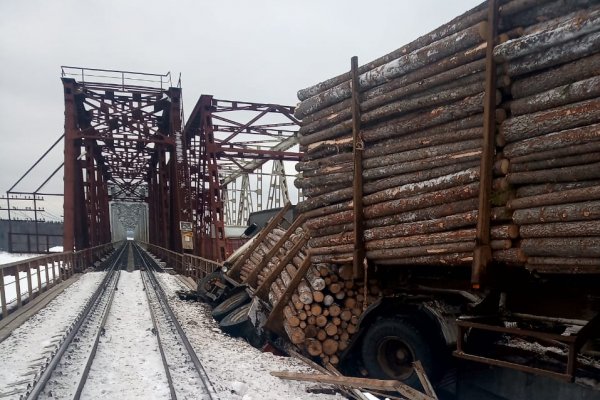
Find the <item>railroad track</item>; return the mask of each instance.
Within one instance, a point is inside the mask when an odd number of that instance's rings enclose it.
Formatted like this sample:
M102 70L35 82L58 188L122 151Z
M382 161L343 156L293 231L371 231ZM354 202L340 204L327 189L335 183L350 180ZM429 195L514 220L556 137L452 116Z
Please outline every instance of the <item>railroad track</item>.
M159 268L155 261L143 250L134 244L134 257L139 266L143 266L142 278L149 305L154 330L156 337L172 400L180 398L209 399L216 399L215 391L202 365L170 306L166 295L155 275ZM189 386L193 386L196 390L190 398Z
M62 341L46 362L41 372L34 380L29 390L20 397L30 399L47 398L69 398L78 399L87 379L90 368L111 307L113 297L118 284L123 257L127 256L127 246L123 244L107 261L107 273L100 285L88 301L76 320L67 331Z

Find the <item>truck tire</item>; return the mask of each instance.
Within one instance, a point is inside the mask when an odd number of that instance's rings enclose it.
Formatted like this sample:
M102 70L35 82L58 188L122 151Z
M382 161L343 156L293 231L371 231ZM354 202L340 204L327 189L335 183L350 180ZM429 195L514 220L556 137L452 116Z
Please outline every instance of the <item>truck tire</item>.
M235 309L228 314L221 320L219 324L221 329L226 332L234 336L241 336L245 333L245 329L248 324L251 325L249 317L249 312L251 303L247 303Z
M249 294L244 290L234 294L216 306L212 311L212 315L214 319L218 321L222 320L225 316L235 309L249 301Z
M420 360L428 376L432 373L433 357L431 346L424 335L414 326L405 320L394 318L392 319L382 319L375 322L368 330L363 338L361 352L364 366L371 377L381 379L393 379L401 381L415 388L420 388L420 382L412 366L413 361Z
M199 281L197 287L197 291L198 297L208 303L213 304L218 301L219 297L222 295L224 290L214 284L216 282L220 282L221 284L225 284L225 279L221 276L221 272L216 271L209 274L200 280Z

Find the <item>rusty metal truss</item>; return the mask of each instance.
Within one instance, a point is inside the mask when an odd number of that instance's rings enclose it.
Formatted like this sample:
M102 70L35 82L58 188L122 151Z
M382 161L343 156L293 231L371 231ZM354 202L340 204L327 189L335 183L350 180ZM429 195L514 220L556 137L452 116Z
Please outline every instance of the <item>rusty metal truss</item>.
M215 99L208 95L202 95L193 110L185 126L184 133L190 165L190 187L192 195L192 211L198 245L204 254L214 259L224 259L227 255L225 225L245 225L250 211L263 210L263 175L271 176L267 201L269 208L281 206L290 198L287 185L284 162L297 162L301 156L297 149L298 121L293 117L294 107L280 105ZM271 167L271 172L262 170Z

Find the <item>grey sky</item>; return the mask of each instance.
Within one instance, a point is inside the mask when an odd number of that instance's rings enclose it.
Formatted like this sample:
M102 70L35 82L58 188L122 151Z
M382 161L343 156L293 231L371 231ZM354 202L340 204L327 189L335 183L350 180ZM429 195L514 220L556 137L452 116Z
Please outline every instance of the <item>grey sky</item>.
M175 81L181 71L185 110L190 112L200 94L212 94L219 99L296 104L297 90L348 70L351 56L358 55L360 65L397 48L475 6L481 0L359 1L327 1L323 0L291 1L178 1L168 2L128 0L0 0L0 192L4 192L58 137L63 131L63 105L60 66L67 65L161 73L171 71ZM35 180L18 187L24 190L34 190L62 160L62 145L36 173ZM51 191L61 191L62 174L47 187Z

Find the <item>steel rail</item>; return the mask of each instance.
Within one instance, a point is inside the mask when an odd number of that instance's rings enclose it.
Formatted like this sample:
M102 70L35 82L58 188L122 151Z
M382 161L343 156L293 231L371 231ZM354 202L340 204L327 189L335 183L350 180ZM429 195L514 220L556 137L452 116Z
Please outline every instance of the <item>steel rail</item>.
M195 351L194 350L178 320L170 306L169 306L167 297L162 287L154 274L154 269L149 265L157 263L144 251L135 243L134 246L138 252L150 279L153 284L159 303L167 315L171 320L177 331L181 340L193 363L196 370L206 390L208 398L212 400L216 399L217 397L211 382Z
M157 319L155 311L152 306L151 301L149 290L149 284L156 292L156 288L152 284L152 282L146 282L151 279L147 276L150 273L147 271L142 271L142 282L145 290L154 331L157 339L157 342L163 365L167 379L172 400L176 400L177 396L166 356L160 336ZM158 302L158 294L155 293L157 300Z
M109 293L109 297L103 317L98 329L95 340L90 353L76 391L74 397L75 400L79 400L84 387L87 381L92 364L96 355L100 340L100 338L103 334L104 330L112 305L117 286L120 278L120 274L121 270L112 270L113 276L116 274L116 278L114 280L114 285L111 286Z
M99 303L101 296L105 291L114 274L116 265L122 256L126 246L124 245L112 263L107 274L102 281L98 288L87 302L83 310L79 315L73 327L71 327L67 336L49 362L37 381L35 381L33 386L30 391L26 394L26 399L37 399L40 395L45 387L66 351L77 335L84 321L88 318Z

